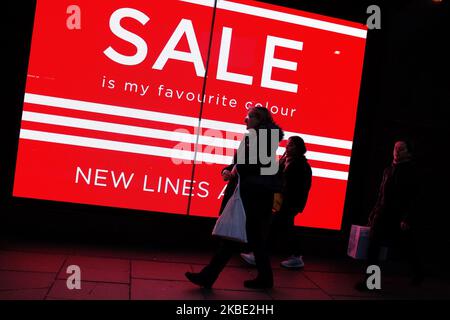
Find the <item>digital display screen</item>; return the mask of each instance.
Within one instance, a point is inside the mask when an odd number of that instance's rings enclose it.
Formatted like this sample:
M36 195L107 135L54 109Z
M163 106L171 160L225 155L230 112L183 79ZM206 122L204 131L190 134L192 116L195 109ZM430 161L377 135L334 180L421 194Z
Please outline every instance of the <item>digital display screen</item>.
M216 10L211 0L119 1L62 1L37 0L21 126L13 195L20 197L115 207L176 214L217 217L226 184L220 171L229 164L246 130L244 119L250 106L267 107L286 134L276 154L283 155L288 137L296 135L303 137L308 150L307 155L314 177L305 211L296 217L295 225L337 230L341 228L362 70L367 29L364 25L292 9L251 1L218 1Z

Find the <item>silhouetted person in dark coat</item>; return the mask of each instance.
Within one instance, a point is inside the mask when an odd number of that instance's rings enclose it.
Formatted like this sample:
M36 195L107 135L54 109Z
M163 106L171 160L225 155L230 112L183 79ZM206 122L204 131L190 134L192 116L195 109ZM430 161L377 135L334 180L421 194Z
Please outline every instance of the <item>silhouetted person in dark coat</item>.
M229 181L222 204L221 211L232 194L237 182L237 173L239 173L240 181L240 193L246 216L246 230L249 247L255 252L256 266L258 273L255 279L245 281L244 286L250 288L273 288L273 276L267 246L267 239L269 234L274 193L276 189L277 165L274 173L272 169L276 163L275 156L279 141L283 138L283 132L279 126L275 124L269 111L261 106L250 109L245 120L250 134L246 134L234 158L233 164L221 171L225 181ZM208 265L199 273L186 272L186 277L193 283L207 288L211 287L233 254L239 252L242 245L233 241L222 239L218 250ZM272 160L268 164L263 157L264 154ZM253 158L252 150L257 152L256 163Z
M371 227L369 235L368 260L368 265L379 265L379 261L380 251L383 246L389 247L400 242L403 242L406 255L412 268L412 284L420 284L424 276L422 263L418 248L417 237L417 230L416 201L419 194L419 187L417 169L413 158L411 145L405 141L396 141L393 152L393 162L384 171L376 203L369 216L369 221L368 225ZM358 285L364 290L366 283Z
M272 223L272 229L275 235L281 236L286 243L287 248L291 255L289 258L281 262L281 266L287 268L300 268L304 266L302 254L303 249L301 240L296 232L294 221L297 214L303 212L307 202L312 180L312 170L305 156L306 151L306 147L302 137L294 136L289 138L286 148L286 152L280 160L280 170L282 171L283 183L282 193L283 199L281 208L279 212L275 212Z
M285 154L280 158L279 163L282 182L282 188L281 192L282 198L282 204L280 209L273 214L271 229L272 238L280 239L292 256L280 263L282 267L295 269L304 267L302 252L302 242L297 233L296 233L294 221L297 214L303 212L307 202L312 180L312 170L305 156L307 150L304 142L302 138L298 136L293 136L288 139ZM254 254L252 253L242 253L241 257L248 263L254 266L255 262Z

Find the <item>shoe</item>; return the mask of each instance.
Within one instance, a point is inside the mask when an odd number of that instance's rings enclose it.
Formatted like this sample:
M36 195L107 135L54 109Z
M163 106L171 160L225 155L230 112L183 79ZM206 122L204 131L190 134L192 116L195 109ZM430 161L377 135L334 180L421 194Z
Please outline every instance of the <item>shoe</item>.
M302 257L303 256L292 256L287 259L281 262L280 265L285 268L292 269L297 269L302 268L304 267L304 263Z
M255 261L255 257L253 253L251 252L249 253L241 253L240 255L243 260L248 264L254 266L256 265Z
M212 287L212 283L210 281L206 281L201 275L202 274L198 273L186 272L185 275L188 280L194 284L199 285L197 286L203 287L209 289Z
M252 289L268 289L273 288L273 280L269 281L264 281L260 279L256 278L257 279L248 280L244 281L244 287Z

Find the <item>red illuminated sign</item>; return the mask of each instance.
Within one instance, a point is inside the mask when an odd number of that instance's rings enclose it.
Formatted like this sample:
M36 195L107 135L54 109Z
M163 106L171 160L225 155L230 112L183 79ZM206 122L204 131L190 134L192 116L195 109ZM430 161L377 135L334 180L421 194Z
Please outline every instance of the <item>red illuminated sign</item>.
M14 196L212 217L217 216L225 185L220 176L221 169L229 164L242 136L246 131L243 122L247 109L253 106L263 106L269 109L277 122L286 132L285 140L293 135L301 135L307 144L307 157L313 169L312 187L306 210L295 219L297 225L330 229L340 229L345 197L365 44L366 28L359 24L252 1L218 1L214 25L211 29L214 1L207 0L163 1L77 1L78 12L67 10L74 2L39 0L37 4L21 128L14 189ZM78 19L76 28L69 27L68 19ZM285 139L279 147L278 154L284 153ZM211 31L212 38L209 60L208 53ZM192 203L187 213L189 196ZM194 164L195 176L191 177Z

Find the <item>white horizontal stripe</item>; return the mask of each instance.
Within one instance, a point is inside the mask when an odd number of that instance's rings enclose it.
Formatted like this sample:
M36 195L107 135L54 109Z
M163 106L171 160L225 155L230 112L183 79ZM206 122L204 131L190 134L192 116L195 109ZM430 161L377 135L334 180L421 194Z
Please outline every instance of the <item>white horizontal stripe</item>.
M349 165L350 163L350 157L346 156L332 154L319 152L312 151L308 151L305 155L308 160L313 160L327 162L340 164ZM277 150L277 155L283 155L286 149L285 147L279 147Z
M22 118L24 121L28 121L55 125L106 132L123 134L143 137L174 141L185 143L196 143L196 135L177 131L170 131L133 126L106 122L83 119L25 111L24 110ZM241 141L227 139L211 136L199 135L199 144L228 149L237 149ZM350 157L318 152L309 151L306 155L308 159L341 164L350 164ZM277 151L278 156L285 153L285 147L279 147ZM218 134L222 134L219 130Z
M367 35L367 30L338 24L316 19L304 17L287 13L252 6L223 0L219 0L217 3L217 8L246 14L280 21L314 28L352 36L365 39ZM181 0L181 1L210 7L214 7L214 0Z
M25 129L21 129L20 134L20 138L25 139L64 144L107 150L118 151L141 154L148 155L158 156L176 159L193 160L194 158L194 152L192 151L183 150L159 147L123 142L100 139L53 133L31 130ZM197 161L224 164L229 164L233 161L231 156L215 155L207 153L201 153L197 152Z
M28 93L25 93L25 102L53 107L62 108L81 111L92 112L111 115L139 119L184 125L196 127L199 123L198 118L170 114L123 107L85 101L61 98Z
M85 147L107 150L126 152L140 154L158 156L175 159L194 160L194 151L179 150L138 144L99 139L60 134L31 130L25 129L21 129L19 138L24 139L55 143ZM199 152L197 152L197 161L204 162L227 165L232 162L232 157ZM342 180L347 180L348 172L315 168L313 166L312 170L314 176Z
M198 127L199 122L198 118L144 110L111 105L84 101L47 96L29 93L25 93L25 102L35 104L81 111L92 112L144 120L161 122L189 126ZM347 140L338 139L285 131L285 140L291 136L298 135L302 137L306 143L333 147L351 150L352 146L352 142ZM242 125L214 120L202 119L200 127L231 132L242 133L247 132L246 127Z
M303 139L305 143L319 145L332 147L351 150L352 148L352 141L345 140L325 137L319 136L311 135L300 133L285 131L285 134L284 139L288 139L292 136L301 136Z
M333 170L312 167L312 175L318 177L328 178L340 180L348 180L348 172Z
M346 165L350 165L350 157L346 156L337 155L319 152L312 151L308 151L305 155L307 159L312 160L327 162L341 164Z
M189 143L196 143L196 135L177 131L171 131L148 128L113 123L100 121L89 120L69 117L45 114L27 111L23 111L22 120L41 123L78 128L106 132L123 134L151 138L166 140ZM240 141L224 139L211 136L205 136L199 135L199 144L225 148L238 149Z

